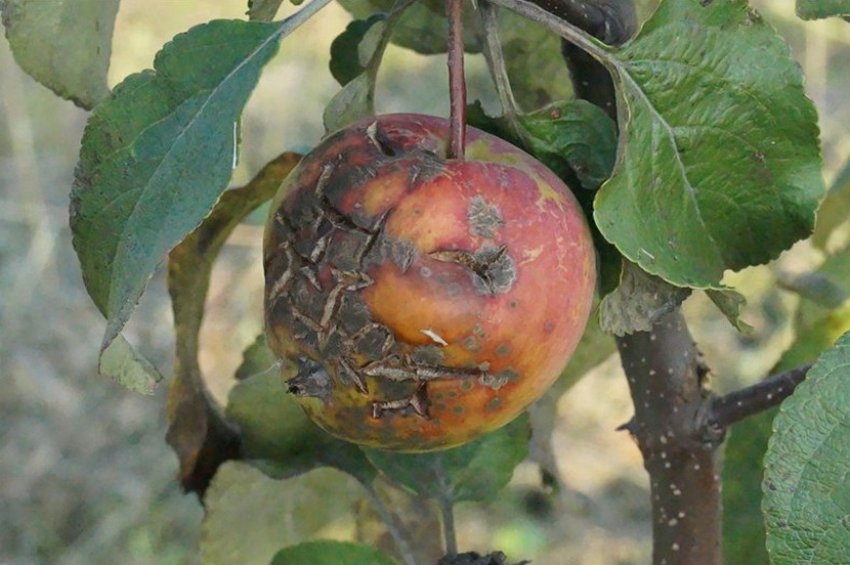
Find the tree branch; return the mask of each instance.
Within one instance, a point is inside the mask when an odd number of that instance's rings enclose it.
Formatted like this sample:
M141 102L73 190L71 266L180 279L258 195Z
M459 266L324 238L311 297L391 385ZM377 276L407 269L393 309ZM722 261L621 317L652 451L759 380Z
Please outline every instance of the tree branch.
M463 160L465 152L466 104L466 89L464 75L464 48L462 32L462 10L463 0L447 0L447 14L449 23L448 44L448 62L450 101L450 129L448 158Z
M716 450L722 437L705 443L697 425L710 395L705 386L705 370L681 312L678 308L657 322L649 332L638 332L618 338L617 343L635 407L635 417L626 427L634 437L642 454L650 478L653 524L653 563L671 565L719 565L721 561L721 509L719 465Z
M772 375L759 382L752 385L720 397L715 397L710 401L705 418L705 426L715 430L724 430L729 426L747 417L761 412L779 404L786 398L791 395L799 384L805 380L807 373L812 365L807 364L782 373Z
M609 45L618 46L624 44L638 31L638 21L634 2L619 0L597 0L593 2L577 2L570 0L531 0L536 4L562 19L572 23L589 34ZM566 39L562 39L562 54L570 71L576 97L586 100L600 107L607 112L612 119L616 119L615 94L613 82L610 75L603 65L574 43Z

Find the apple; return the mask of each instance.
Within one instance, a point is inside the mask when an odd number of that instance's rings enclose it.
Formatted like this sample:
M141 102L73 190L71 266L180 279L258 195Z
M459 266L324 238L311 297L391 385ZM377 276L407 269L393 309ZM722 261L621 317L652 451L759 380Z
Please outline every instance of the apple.
M595 284L595 254L588 225L574 196L557 176L525 152L490 134L468 127L465 159L447 159L448 121L415 113L372 117L328 136L299 163L280 188L267 221L264 244L266 336L274 354L296 361L299 373L285 382L312 420L335 436L357 443L397 451L425 451L456 446L508 423L545 392L562 371L582 335L590 311Z

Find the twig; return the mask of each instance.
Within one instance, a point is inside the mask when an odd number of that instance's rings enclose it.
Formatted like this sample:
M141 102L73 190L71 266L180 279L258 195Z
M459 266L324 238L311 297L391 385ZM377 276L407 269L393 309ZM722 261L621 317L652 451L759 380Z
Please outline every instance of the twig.
M401 557L405 565L417 565L411 545L402 527L390 510L381 499L371 483L362 483L369 499L378 513L395 543Z
M524 17L542 25L554 33L568 40L604 64L614 66L616 61L600 42L578 27L563 19L530 2L523 0L489 0L492 4L504 7Z
M484 49L483 51L500 100L504 116L520 140L525 138L527 134L518 117L522 113L517 103L512 90L507 72L499 34L497 17L495 7L487 0L480 0L478 9L482 19L482 29L481 38Z
M596 0L592 2L571 0L535 0L531 2L520 0L487 0L493 3L514 11L545 26L554 33L562 37L562 52L569 68L574 90L577 97L584 99L602 108L613 119L617 119L614 96L615 92L611 74L619 74L625 76L621 64L608 48L597 40L615 46L622 45L632 37L639 27L633 0Z
M446 554L449 556L456 556L458 549L454 522L453 505L452 501L445 497L440 497L437 501L441 512L444 537Z
M434 497L439 507L442 519L442 524L444 537L445 549L447 556L452 557L456 556L458 552L457 540L454 521L452 493L452 487L447 483L444 469L442 463L442 458L438 456L433 459L432 468L436 482L439 488L439 492L438 496Z
M787 371L770 376L759 382L752 385L711 400L706 417L706 425L716 429L723 429L749 416L754 415L779 404L792 393L799 384L804 381L808 372L812 365L808 364Z
M385 27L371 56L364 70L366 72L371 73L373 79L376 78L384 53L390 41L393 29L407 8L414 4L416 0L397 0L386 17L385 23ZM374 79L372 82L372 89L374 89Z
M448 45L448 62L450 101L450 130L448 158L463 160L465 152L466 104L466 88L464 76L464 48L462 32L462 8L463 0L447 0L447 14L449 22Z

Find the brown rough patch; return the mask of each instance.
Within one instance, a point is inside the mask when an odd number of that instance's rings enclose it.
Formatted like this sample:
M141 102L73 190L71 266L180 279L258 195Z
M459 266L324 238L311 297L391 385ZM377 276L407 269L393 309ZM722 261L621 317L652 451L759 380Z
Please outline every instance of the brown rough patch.
M469 270L473 285L480 294L487 295L503 294L510 291L517 277L516 267L505 246L499 247L485 246L472 253L468 251L451 249L447 250L438 250L428 253L430 257L438 261L458 264Z
M467 212L467 216L469 223L469 230L472 235L490 239L494 238L498 229L505 224L499 209L495 204L489 202L481 196L477 195L471 199Z

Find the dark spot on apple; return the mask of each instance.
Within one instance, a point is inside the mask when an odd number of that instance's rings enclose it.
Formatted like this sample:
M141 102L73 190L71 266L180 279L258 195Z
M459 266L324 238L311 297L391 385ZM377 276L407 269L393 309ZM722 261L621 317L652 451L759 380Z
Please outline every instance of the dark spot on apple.
M510 352L510 345L506 343L502 343L497 347L495 352L497 356L502 357L503 357L507 356Z
M486 246L473 253L462 250L438 250L428 253L430 257L438 261L458 264L466 268L470 273L473 285L480 294L491 295L506 293L510 291L516 279L516 268L513 260L508 253L505 246L499 247Z
M486 403L485 408L488 411L495 411L500 407L502 403L501 398L497 397L493 397Z
M414 362L424 365L442 365L444 361L444 355L442 351L438 346L431 345L416 347L411 356Z
M469 223L469 230L472 235L490 239L494 238L498 229L505 224L498 207L494 204L489 202L480 195L476 195L471 200L468 208L467 215Z
M477 339L472 336L468 336L463 342L464 348L471 352L476 352L480 350L480 346Z
M297 359L298 367L298 372L296 376L286 382L289 393L299 396L306 396L315 397L325 400L330 396L332 385L332 380L321 364L307 358L301 357Z
M479 382L483 385L491 388L494 390L498 390L510 381L508 371L503 371L494 375L487 373L484 374L479 377Z

